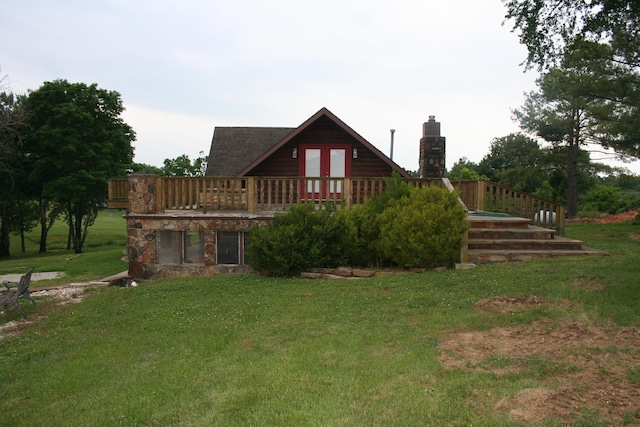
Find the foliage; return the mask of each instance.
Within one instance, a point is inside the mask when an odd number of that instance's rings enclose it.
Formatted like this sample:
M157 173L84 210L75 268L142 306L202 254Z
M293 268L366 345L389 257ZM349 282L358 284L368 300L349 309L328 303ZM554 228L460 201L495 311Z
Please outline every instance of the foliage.
M548 74L553 75L560 69L572 83L573 99L580 92L580 97L588 96L593 101L598 101L595 109L590 108L591 117L596 119L600 128L599 142L605 147L613 148L619 155L640 156L640 36L640 5L637 1L581 0L503 0L507 6L507 19L514 19L513 29L521 31L520 40L529 49L528 66L536 64ZM564 72L573 68L570 74Z
M616 71L615 66L601 60L592 52L599 46L583 44L582 49L570 52L565 55L561 65L550 69L541 75L537 82L539 90L528 95L522 108L513 113L523 129L545 139L555 148L566 147L567 159L566 165L567 185L567 211L569 216L576 216L578 204L578 176L580 172L580 157L587 147L594 144L603 148L611 147L622 153L634 154L638 140L630 144L625 143L631 134L615 134L623 130L611 125L620 121L629 112L629 108L623 108L609 96L599 96L603 86L609 88L609 74L618 72L616 85L621 85L628 80L638 83L638 76Z
M381 214L379 220L381 225L380 236L380 244L385 257L401 267L421 267L432 268L440 266L450 267L458 260L466 226L464 219L466 215L464 208L460 205L456 194L434 187L411 189L410 195L393 201Z
M465 156L452 165L451 170L447 171L446 175L448 179L452 181L467 180L490 180L489 177L479 172L479 165L469 160Z
M333 215L333 209L324 209L316 210L314 204L293 205L289 212L276 215L271 223L263 227L254 227L251 232L251 244L246 250L250 265L254 270L270 276L295 276L312 267L335 267L345 264L348 246L354 232L347 222L341 220L342 216Z
M357 234L351 242L351 247L349 253L349 260L352 265L367 266L382 266L386 262L380 242L380 233L381 225L380 216L390 204L410 195L410 188L408 184L403 182L399 174L394 173L392 176L384 178L385 188L382 193L368 198L361 204L352 206L348 209L341 210L340 215L357 230Z
M640 207L640 192L630 191L611 186L597 185L585 196L581 202L581 210L603 212L614 214L625 212L632 209L636 209Z
M571 50L576 42L585 41L597 42L611 47L610 60L624 64L629 67L640 67L640 40L637 36L640 29L640 4L634 0L611 1L607 0L503 0L507 8L506 19L513 19L513 31L520 30L520 42L527 47L529 53L527 60L528 66L538 65L541 69L556 65L565 52Z
M173 159L165 159L163 167L160 169L161 175L166 176L195 177L205 175L207 166L208 156L204 156L204 152L200 152L200 156L191 162L188 155L183 154Z
M478 171L487 176L488 180L522 191L532 193L542 184L548 171L548 167L545 163L545 153L540 147L537 141L521 133L517 133L498 138L491 141L489 153L483 157L478 166Z
M465 213L455 194L436 188L412 188L402 181L398 175L386 179L386 188L381 194L369 198L362 204L338 210L330 209L316 210L313 204L293 206L291 211L277 215L268 226L253 228L251 236L251 245L246 249L250 265L255 270L271 276L294 276L312 267L336 267L341 265L366 266L396 265L404 267L420 267L451 266L458 258L465 227L464 219Z
M17 191L24 185L23 150L22 134L26 129L27 113L24 107L24 97L18 97L9 92L0 92L0 257L8 257L10 253L10 231L20 229L21 224L28 228L28 223L20 223L20 198Z
M28 154L30 175L29 181L34 194L41 202L42 251L46 251L46 216L50 201L59 202L66 211L74 250L81 253L88 229L95 216L96 209L103 204L107 196L107 183L109 178L122 175L132 162L133 149L131 144L135 139L135 133L120 117L124 109L119 93L98 88L97 84L70 83L65 80L57 80L52 82L46 82L38 89L30 93L27 100L31 130L28 134L25 148Z
M142 163L134 163L130 170L131 173L142 174L163 175L162 168L155 166Z

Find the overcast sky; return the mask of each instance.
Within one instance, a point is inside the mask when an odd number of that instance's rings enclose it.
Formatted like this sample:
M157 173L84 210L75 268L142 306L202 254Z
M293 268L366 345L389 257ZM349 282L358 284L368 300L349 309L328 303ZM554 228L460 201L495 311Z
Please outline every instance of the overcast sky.
M393 160L408 170L418 170L418 151L423 122L434 114L447 141L447 168L463 157L478 163L488 151L491 140L519 130L511 118L511 110L524 104L524 93L535 89L536 72L525 73L521 65L527 54L509 25L502 26L505 10L500 0L319 0L229 0L168 2L161 0L57 0L24 0L4 4L0 18L0 74L7 77L14 92L21 93L39 88L43 82L58 79L97 85L120 93L126 108L124 119L137 132L134 161L159 166L167 159L186 154L193 159L208 151L215 126L256 126L297 127L324 106L384 153L390 155L390 129L396 129ZM639 173L638 161L630 168Z

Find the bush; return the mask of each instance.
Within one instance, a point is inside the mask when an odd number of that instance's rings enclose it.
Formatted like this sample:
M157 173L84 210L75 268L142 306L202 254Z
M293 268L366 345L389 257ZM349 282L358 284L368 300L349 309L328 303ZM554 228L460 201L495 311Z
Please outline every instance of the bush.
M401 267L422 267L431 268L441 266L452 266L459 258L462 243L467 225L464 221L466 213L455 194L438 188L424 188L420 189L411 189L410 196L392 202L378 218L381 225L379 244L385 257Z
M290 211L284 214L277 214L271 223L263 227L255 227L251 232L251 243L246 250L251 268L261 273L272 276L295 276L312 267L335 267L344 264L347 260L348 247L355 234L355 230L340 216L334 214L334 209L328 209L316 210L314 204L294 205Z
M365 266L382 266L387 264L380 243L380 216L390 204L410 195L410 186L402 180L399 174L395 173L390 177L384 178L385 189L381 194L369 197L362 204L353 206L339 212L345 221L357 230L357 234L351 241L348 257L350 265Z
M290 212L276 215L268 226L254 228L251 233L251 243L246 250L250 265L254 270L270 276L295 276L313 267L364 266L397 265L403 267L423 267L450 266L458 259L466 224L464 220L466 214L456 195L438 188L412 189L397 176L386 180L387 188L381 195L367 199L364 203L337 211L332 207L316 210L314 204L293 206Z
M583 198L580 205L580 209L584 211L595 211L613 214L622 213L640 206L640 196L637 192L630 190L623 190L617 187L597 185Z

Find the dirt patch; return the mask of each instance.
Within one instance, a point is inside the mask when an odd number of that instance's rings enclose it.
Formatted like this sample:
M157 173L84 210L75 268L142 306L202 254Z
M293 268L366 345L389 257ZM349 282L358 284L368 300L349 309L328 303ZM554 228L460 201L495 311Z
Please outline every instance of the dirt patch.
M86 294L85 290L90 285L76 285L57 288L37 290L30 292L31 296L48 296L57 299L61 305L80 302L85 298Z
M33 297L47 296L56 299L58 304L62 305L72 303L77 303L82 301L87 295L85 291L88 285L77 285L64 287L36 290L29 293ZM0 325L0 339L7 336L17 333L24 327L40 318L37 314L35 317L24 320L16 321L10 321ZM29 301L20 300L21 304L30 304Z
M551 418L570 423L586 411L595 411L612 425L640 425L640 327L606 328L583 323L564 320L547 320L513 327L500 327L485 331L471 331L448 334L439 345L441 363L448 369L459 369L492 373L499 375L527 370L541 380L542 387L522 390L514 396L500 400L495 406L495 411L508 414L513 420L535 424ZM512 303L504 296L495 301L487 300L479 304L479 309L508 306L505 310L515 309L528 303L516 300Z
M630 232L627 236L632 240L636 241L640 241L640 233Z
M605 288L605 287L599 280L590 278L585 279L574 279L569 281L568 283L573 286L580 287L589 290L594 290L592 291L601 290Z
M523 297L519 298L504 296L500 296L492 298L481 300L476 303L476 309L482 312L507 313L512 313L538 307L546 303L543 298L535 296Z
M632 220L639 214L640 214L640 210L630 210L624 213L616 214L606 215L599 218L573 218L567 221L569 223L580 223L578 222L589 223L602 224L624 222Z

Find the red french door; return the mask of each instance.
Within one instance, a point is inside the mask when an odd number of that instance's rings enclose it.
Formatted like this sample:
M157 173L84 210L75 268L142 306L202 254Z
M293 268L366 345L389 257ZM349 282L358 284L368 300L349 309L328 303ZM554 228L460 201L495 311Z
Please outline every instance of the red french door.
M308 178L324 177L325 178L343 178L351 175L351 158L350 156L351 146L347 145L301 145L300 167L301 175ZM304 182L302 190L307 199L316 200L323 200L329 197L334 198L341 198L342 190L342 180L330 180L308 179Z

